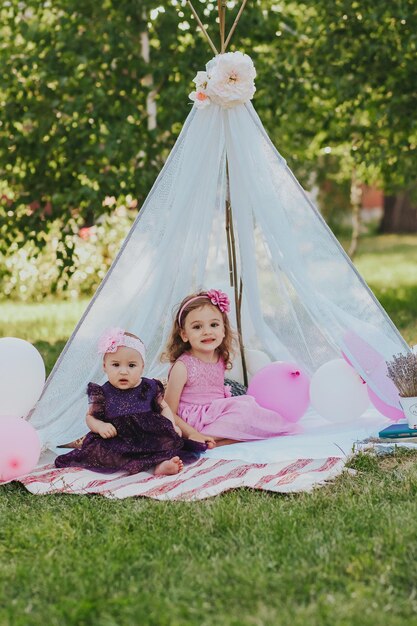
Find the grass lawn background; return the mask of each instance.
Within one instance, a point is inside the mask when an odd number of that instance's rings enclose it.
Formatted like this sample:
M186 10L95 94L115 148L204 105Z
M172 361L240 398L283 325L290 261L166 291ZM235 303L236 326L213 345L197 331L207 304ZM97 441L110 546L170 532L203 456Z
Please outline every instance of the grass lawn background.
M350 464L357 474L344 474L333 483L310 494L288 496L245 490L234 491L199 503L167 503L138 499L111 501L98 496L33 496L16 483L0 487L0 626L67 625L122 626L126 625L295 626L389 626L417 624L417 573L416 524L417 456L398 452L390 457L357 456ZM385 236L362 240L355 263L407 341L417 344L417 236ZM49 372L88 302L69 303L52 301L41 305L0 303L0 335L20 336L34 343L43 355Z

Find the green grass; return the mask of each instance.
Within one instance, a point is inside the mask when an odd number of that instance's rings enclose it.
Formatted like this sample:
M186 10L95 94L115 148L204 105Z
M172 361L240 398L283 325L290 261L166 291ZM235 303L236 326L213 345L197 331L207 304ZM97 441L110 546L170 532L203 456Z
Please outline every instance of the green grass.
M26 303L0 302L0 336L8 336L19 337L33 343L42 355L49 373L88 304L88 300L81 300L72 302L62 301L51 301L40 304L36 303Z
M407 341L412 345L417 344L417 236L413 235L382 235L384 236L364 238L360 242L358 253L355 259L355 264L383 306L395 323Z
M344 475L333 484L309 494L286 497L246 490L235 491L200 503L161 503L139 499L112 502L98 496L33 496L14 484L3 488L0 503L1 571L0 606L0 623L14 626L75 624L80 625L208 625L316 626L329 625L388 626L413 623L417 602L415 590L417 554L415 539L415 500L417 493L417 470L414 456L399 454L388 461L361 456L352 463L359 470L355 476Z
M287 496L249 490L233 491L199 503L166 503L142 499L108 500L98 496L33 496L17 483L0 488L0 626L262 626L403 626L417 624L417 561L416 536L417 456L399 451L385 458L359 454L350 464L356 474L343 473L336 481L310 494ZM413 314L417 309L417 237L384 237L364 240L355 262L407 339L413 343L417 341L416 322ZM43 354L49 370L87 303L34 305L0 304L0 334L16 335L34 342ZM388 279L384 268L392 268Z

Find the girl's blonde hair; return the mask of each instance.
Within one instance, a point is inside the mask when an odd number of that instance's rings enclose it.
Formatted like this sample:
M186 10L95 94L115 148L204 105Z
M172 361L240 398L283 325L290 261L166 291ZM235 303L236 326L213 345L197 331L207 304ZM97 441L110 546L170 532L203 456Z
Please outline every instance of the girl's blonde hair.
M161 357L162 361L174 363L183 353L189 351L191 347L190 343L182 340L181 335L187 315L192 311L206 305L217 307L208 300L206 292L201 291L194 294L190 294L184 299L174 311L174 321L166 348ZM221 344L217 349L218 354L223 360L227 369L231 369L232 365L232 357L234 356L235 334L231 328L227 314L218 309L221 313L224 325L225 335ZM179 321L179 313L181 310L181 318Z

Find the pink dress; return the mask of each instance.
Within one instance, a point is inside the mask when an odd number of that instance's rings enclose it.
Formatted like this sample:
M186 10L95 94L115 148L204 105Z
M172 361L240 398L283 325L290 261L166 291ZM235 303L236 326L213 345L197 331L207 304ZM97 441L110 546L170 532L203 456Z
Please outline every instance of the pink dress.
M246 395L231 397L229 389L224 383L225 365L222 359L215 363L207 363L185 352L177 360L183 362L187 370L187 381L183 389L177 412L180 417L198 431L206 435L243 441L259 440L295 432L292 424L285 424L283 418L278 413L261 407L252 396Z

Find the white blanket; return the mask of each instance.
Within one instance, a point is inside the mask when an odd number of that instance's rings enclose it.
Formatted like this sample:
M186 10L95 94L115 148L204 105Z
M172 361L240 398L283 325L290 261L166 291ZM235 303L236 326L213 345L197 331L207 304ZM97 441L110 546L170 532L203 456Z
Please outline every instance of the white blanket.
M234 488L245 487L283 493L308 491L331 480L341 473L356 444L376 435L388 422L375 409L370 409L360 420L347 424L329 424L314 412L309 412L300 423L300 434L275 438L263 441L240 443L216 448L208 451L197 461L185 467L183 471L173 476L155 476L147 471L128 476L120 472L112 474L102 474L79 468L55 468L53 462L57 452L62 454L62 449L51 450L41 458L39 465L33 472L20 480L28 490L37 495L56 493L88 494L93 493L112 498L123 498L133 496L142 496L162 500L197 500L209 497Z

